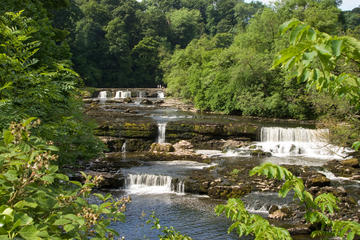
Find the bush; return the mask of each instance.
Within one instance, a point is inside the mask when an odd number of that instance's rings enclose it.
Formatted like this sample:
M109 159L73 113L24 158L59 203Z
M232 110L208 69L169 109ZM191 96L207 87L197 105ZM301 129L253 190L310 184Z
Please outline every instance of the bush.
M124 221L125 204L130 200L126 198L116 200L109 194L105 196L98 194L90 194L92 188L100 182L102 178L83 175L85 179L84 184L74 181L70 181L68 177L58 172L58 166L54 164L59 157L53 153L58 150L54 145L30 134L30 129L39 125L41 121L32 118L20 123L11 123L9 130L4 130L0 145L0 239L24 239L28 240L41 239L92 239L112 239L119 234L109 227L112 221ZM89 201L90 197L99 204L93 204Z

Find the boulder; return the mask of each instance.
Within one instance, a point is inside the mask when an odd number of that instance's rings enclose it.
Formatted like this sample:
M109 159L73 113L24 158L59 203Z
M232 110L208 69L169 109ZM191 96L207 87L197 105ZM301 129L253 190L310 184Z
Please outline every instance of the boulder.
M176 150L193 150L193 145L188 141L182 140L177 143L173 145Z
M150 151L153 152L174 152L175 150L172 144L170 143L153 143L151 146Z
M359 160L356 158L352 158L350 159L342 160L340 163L344 166L358 168L359 166Z
M269 152L264 152L264 151L260 149L255 149L257 150L251 150L250 154L251 156L260 157L271 157L271 153Z
M286 213L282 212L283 211L279 209L273 212L274 213L269 214L269 218L272 219L284 219L287 215Z
M140 104L145 105L151 105L154 103L148 99L142 99L140 102Z
M218 186L210 187L208 191L208 195L211 197L219 199L239 198L251 192L251 185L247 184L240 184L242 185L230 186L221 186L223 185Z
M129 97L126 98L122 101L125 103L132 103L132 99Z
M308 178L305 183L306 187L310 188L311 187L320 187L329 186L330 184L330 180L323 175L321 174L317 174L319 175L313 175L309 177Z

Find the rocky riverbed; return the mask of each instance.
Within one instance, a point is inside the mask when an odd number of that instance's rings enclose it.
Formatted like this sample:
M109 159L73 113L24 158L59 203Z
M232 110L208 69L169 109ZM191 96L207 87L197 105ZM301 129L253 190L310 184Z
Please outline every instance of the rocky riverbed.
M99 99L89 98L85 100L88 115L97 121L99 126L96 132L104 143L108 146L108 150L103 157L94 160L85 166L85 172L91 175L101 175L105 178L100 188L113 189L126 187L127 175L127 169L139 169L156 164L181 161L205 164L204 167L188 170L185 175L172 176L171 181L172 186L182 186L184 192L188 194L206 195L214 199L240 198L259 193L273 193L278 191L283 182L275 180L269 180L262 177L249 177L249 171L254 167L266 161L280 163L303 180L308 191L315 196L324 192L332 193L338 198L340 210L332 218L359 221L360 211L360 174L359 161L357 156L344 160L314 159L304 154L306 149L293 145L288 148L289 157L276 156L277 152L265 151L256 145L263 126L308 127L313 129L313 122L304 122L246 119L233 116L202 115L195 112L191 105L183 104L176 100L170 99L149 98L145 100L137 98L112 99L101 103ZM266 216L278 225L285 226L294 234L308 233L312 227L303 223L304 208L296 202L290 202L284 206L272 205L265 208ZM284 148L280 143L277 150ZM166 130L161 130L161 126L166 126ZM73 178L80 178L76 174ZM159 140L161 136L165 139ZM320 164L311 164L315 162Z

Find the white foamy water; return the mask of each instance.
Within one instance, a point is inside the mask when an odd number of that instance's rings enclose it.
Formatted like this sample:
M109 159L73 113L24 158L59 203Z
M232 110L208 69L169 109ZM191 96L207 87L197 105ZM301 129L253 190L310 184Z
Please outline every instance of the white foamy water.
M203 155L207 157L250 157L250 153L249 150L245 149L238 149L234 150L228 150L224 152L223 151L215 150L196 150L195 153L198 154Z
M155 163L161 164L167 166L174 166L187 169L203 169L218 165L215 163L213 163L209 164L196 162L192 161L179 160L177 161L165 161L167 162L161 161L156 161Z
M184 181L178 181L177 185L172 184L173 180L170 176L157 175L147 174L129 174L126 179L125 187L126 191L132 194L154 194L173 193L184 194Z
M166 137L165 138L166 134L166 127L167 123L158 123L158 134L157 143L165 143Z
M129 91L117 91L115 95L114 99L126 98L130 97L131 99L131 92Z
M158 92L157 93L157 98L162 99L166 98L165 97L165 96L164 92L160 91Z
M98 97L98 99L107 99L107 92L105 91L100 91Z
M351 149L349 149L332 145L327 142L329 135L329 129L316 129L294 128L266 127L261 129L261 141L255 145L260 149L266 152L270 152L274 156L280 157L295 156L299 156L323 159L341 159L346 158Z
M360 183L360 181L356 180L352 180L349 178L343 177L339 177L335 176L332 172L326 171L317 171L320 173L324 175L325 175L325 177L333 181L349 181L353 182Z

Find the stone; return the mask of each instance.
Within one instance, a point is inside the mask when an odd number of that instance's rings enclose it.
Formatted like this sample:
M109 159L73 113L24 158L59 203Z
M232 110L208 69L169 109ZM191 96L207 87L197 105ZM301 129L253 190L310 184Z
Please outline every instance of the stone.
M289 233L293 236L298 235L307 235L311 233L310 224L299 224L293 227L289 228L288 229Z
M250 153L251 156L262 157L270 157L271 155L271 153L269 152L264 152L264 151L260 149L255 149L257 150L252 150Z
M315 186L320 187L329 186L330 184L330 180L323 175L321 174L317 174L319 175L314 175L308 178L306 181L305 185L309 188L309 187L313 187Z
M269 214L269 218L272 219L283 219L287 216L286 213L283 212L279 209L275 211L271 214Z
M175 150L172 144L170 143L153 143L151 146L150 151L153 152L166 152L164 153L170 152L174 152Z
M132 103L132 99L129 97L128 97L124 99L123 102L128 103Z
M359 160L356 158L352 158L350 159L346 159L339 162L344 166L358 168L359 166Z
M154 103L148 99L142 99L140 102L140 104L145 105L151 105Z
M173 145L176 150L192 150L193 152L193 144L192 146L191 142L183 140L180 141Z
M269 210L269 214L271 214L280 209L279 208L277 205L272 205Z

